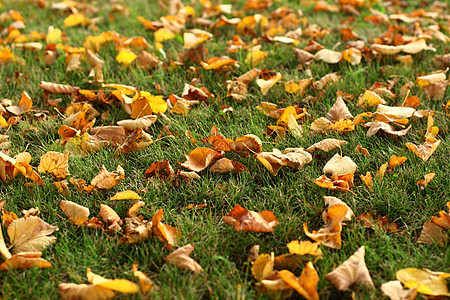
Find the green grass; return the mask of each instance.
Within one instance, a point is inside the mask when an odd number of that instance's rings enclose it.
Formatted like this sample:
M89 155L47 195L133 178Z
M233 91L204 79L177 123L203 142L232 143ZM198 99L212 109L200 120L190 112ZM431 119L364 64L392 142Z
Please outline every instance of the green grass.
M287 254L286 244L295 239L308 240L301 226L306 221L310 229L319 229L323 224L321 217L324 195L333 195L345 201L357 215L371 213L384 216L399 225L399 232L394 234L379 228L367 229L355 221L348 222L342 233L342 250L322 249L325 257L314 264L320 276L318 289L321 298L351 298L352 292L337 292L324 276L349 257L363 244L366 248L366 263L377 288L374 292L361 287L354 288L356 299L378 299L382 297L380 284L395 279L395 272L402 268L413 267L450 272L450 248L416 243L424 222L444 209L449 197L450 176L448 170L450 153L449 118L441 108L443 100L426 100L420 87L412 87L411 94L423 100L418 109L436 110L435 124L441 129L439 137L443 142L428 161L424 162L406 148L405 142L421 143L426 130L426 119L412 120L412 130L404 137L366 136L366 130L361 125L348 134L331 133L327 135L305 133L300 139L291 136L278 140L265 136L266 126L277 123L254 108L263 101L279 103L281 107L296 104L306 107L312 118L303 125L306 129L315 118L324 117L335 101L337 89L352 94L357 98L376 81L387 82L394 74L402 77L392 90L397 96L403 84L436 69L432 62L434 55L448 53L448 45L432 40L437 52L422 52L413 56L415 63L405 66L388 57L365 60L354 67L344 62L332 66L318 61L311 65L311 72L316 81L329 72L339 72L340 82L327 88L321 101L313 105L301 102L302 97L286 93L282 84L278 83L264 96L255 82L250 83L248 99L241 104L225 97L227 92L224 82L251 69L244 61L247 53L243 51L228 55L240 61L241 67L222 75L195 65L196 74L181 66L169 71L162 67L149 72L119 65L114 58L118 54L112 45L101 48L98 54L106 61L103 70L106 83L120 83L158 94L155 84L159 84L165 98L172 94L181 95L184 84L197 77L217 99L208 105L203 103L192 109L187 118L167 112L175 138L163 139L138 152L117 155L114 148L106 148L82 158L69 157L70 175L90 182L104 164L110 172L120 164L125 170L126 178L113 190L80 194L71 186L68 198L58 194L50 175L43 174L44 187L25 188L22 175L7 183L0 182L0 200L6 200L5 210L18 213L23 209L39 206L42 220L59 227L56 243L44 250L43 257L53 264L53 268L16 270L0 273L1 297L5 299L53 299L59 297L57 285L61 283L86 283L86 267L107 278L124 278L134 281L132 264L136 263L160 288L151 297L165 299L246 299L268 297L257 293L247 260L248 252L253 245L260 244L262 253ZM234 139L247 134L256 134L262 139L264 152L273 148L306 147L327 137L348 140L341 150L358 164L353 194L329 191L314 185L313 180L321 175L323 166L335 153L316 152L311 163L298 171L284 167L275 178L255 159L227 153L227 157L241 162L249 168L247 173L223 175L202 171L200 180L183 183L179 186L146 182L143 173L153 162L168 159L174 168L182 168L176 163L185 161L184 155L196 148L184 134L189 129L197 141L208 136L212 125L217 126L226 137ZM64 120L42 100L42 90L37 86L41 80L74 85L88 89L99 88L88 83L87 63L83 62L84 71L65 73L64 54L48 68L41 59L43 51L35 52L14 50L15 55L23 59L25 64L7 63L0 66L0 97L17 103L23 90L30 94L36 111L46 110L50 112L46 120L37 122L27 115L16 125L0 133L10 135L10 156L26 151L34 157L30 165L37 166L41 155L49 151L64 151L57 132ZM179 246L194 242L195 248L192 257L206 270L197 276L162 261L169 253L158 239L152 238L139 244L121 245L115 236L70 224L59 207L59 202L64 199L89 207L92 216L98 216L100 203L111 205L123 218L131 202L115 202L108 199L117 192L128 189L138 191L147 188L141 195L146 205L140 213L149 220L159 208L164 209L164 222L180 229L183 234ZM34 30L45 33L49 25L63 29L70 41L68 45L81 47L86 36L113 29L126 37L143 36L154 46L154 37L136 18L142 16L149 20L156 20L169 12L158 8L157 1L128 1L129 17L114 13L115 21L109 19L111 5L106 1L95 2L100 11L99 31L81 27L63 28L64 13L52 11L48 8L38 9L32 1L2 1L2 11L13 9L21 12L26 22L25 34ZM271 210L280 221L274 233L237 232L221 219L237 204L254 211ZM307 78L298 66L291 46L261 42L263 51L270 52L260 67L280 71L286 80ZM301 6L298 1L279 1L269 11L286 4L295 10L301 8L309 23L332 28L331 35L317 41L330 50L340 39L339 22L348 16L342 13L313 12L311 7ZM407 161L381 180L375 179L374 192L370 191L358 177L368 171L374 174L392 155L407 156ZM236 34L234 27L219 28L205 45L209 50L208 57L225 55L226 42ZM362 20L370 12L364 7L361 17L356 17L352 28L367 41L388 29L386 25L375 26ZM109 117L97 121L96 125L109 125L128 117L121 107L92 103L99 112L110 111ZM163 43L168 59L160 58L169 65L183 49L182 41L173 40ZM423 191L414 184L432 171L437 175ZM219 112L222 104L231 105L235 111L228 119L222 119ZM160 120L147 131L156 138L165 124ZM357 155L354 150L358 144L368 149L372 157ZM364 112L354 101L347 104L353 115ZM205 209L185 210L188 204L207 202ZM223 1L234 4L234 10L241 9L244 1ZM388 100L388 105L401 105L401 99ZM140 297L120 294L119 299L136 299ZM310 39L303 39L297 47L302 49ZM318 92L310 88L306 95L317 96ZM445 103L450 99L450 92L447 88ZM242 37L244 41L250 42L252 37ZM194 7L201 12L201 6L197 3ZM341 51L345 49L343 44L336 49Z

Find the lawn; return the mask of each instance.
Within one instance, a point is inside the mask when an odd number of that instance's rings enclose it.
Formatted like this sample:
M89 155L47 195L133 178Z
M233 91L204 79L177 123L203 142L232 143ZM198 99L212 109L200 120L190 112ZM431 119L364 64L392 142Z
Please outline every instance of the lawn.
M21 211L39 207L41 219L59 229L52 234L57 240L42 251L42 255L53 267L16 269L0 272L1 299L56 299L60 297L58 287L62 283L87 284L86 269L109 279L125 279L138 283L132 268L135 263L158 287L146 295L117 293L117 299L224 299L281 298L283 293L269 293L256 289L249 252L254 245L260 245L260 253L279 255L289 253L286 245L293 240L310 241L302 227L306 222L310 231L323 227L324 196L334 196L344 201L356 216L342 226L342 249L334 249L321 245L322 258L312 260L319 277L317 290L321 299L379 299L384 297L380 285L396 278L396 272L407 267L450 273L450 252L447 241L425 244L418 242L424 223L448 208L450 184L449 167L450 90L429 96L416 78L435 72L443 74L449 65L449 7L425 5L418 1L394 1L389 5L374 1L360 1L363 5L330 3L321 10L315 1L268 0L264 1L225 0L221 1L182 1L185 7L174 6L175 22L170 17L170 0L69 2L52 7L53 1L0 1L0 94L2 115L0 133L9 143L0 143L2 153L11 157L23 152L31 154L30 166L37 172L41 156L50 151L69 153L68 168L71 177L85 180L88 186L104 165L109 172L123 167L125 176L113 188L79 191L69 182L67 193L60 193L53 182L60 180L47 172L40 172L43 183L39 184L20 174L6 182L0 180L0 201L4 200L2 233L9 249L15 248L6 231L8 211L22 217ZM172 247L155 235L138 243L122 243L127 235L122 225L114 233L73 224L60 208L61 200L71 201L90 209L90 218L99 216L100 204L108 205L123 219L134 200L110 200L118 191L136 191L145 205L138 214L150 221L160 208L164 210L163 222L180 230L181 234L173 249L192 243L196 247L190 256L203 267L203 273L184 270L163 261ZM421 103L412 105L421 117L408 116L381 122L397 131L412 125L408 133L398 135L380 132L370 136L362 122L351 128L314 132L311 127L319 117L325 118L341 92L352 117L345 118L352 124L360 113L377 111L377 105L358 105L358 99L377 82L392 95L380 94L388 107L401 106L408 97L416 96ZM173 180L143 173L154 163L167 160L174 170L190 171L181 165L194 148L214 146L200 141L210 136L214 126L236 146L238 138L252 134L260 139L261 150L226 151L220 155L245 165L247 171L215 173L208 167L197 172L200 178L187 180L180 176ZM99 142L90 127L116 126L119 121L148 114L136 106L135 93L104 84L121 84L162 97L174 106L187 84L206 89L211 95L180 114L168 107L146 131L154 141L142 149L136 144L143 141L143 132L137 130L125 137L114 131ZM311 153L312 160L301 168L283 166L275 176L255 157L273 149L306 148L327 138L344 140L348 143L328 152L318 150ZM337 290L325 277L361 247L365 247L365 261L376 289L356 284L346 291ZM312 182L324 174L323 167L336 154L350 157L357 166L352 187L347 192L324 188ZM237 205L256 212L271 211L279 222L272 232L237 231L222 219ZM363 40L365 47L353 46L353 52L361 53L361 62L352 64L340 55L337 64L315 58L303 64L297 59L294 49L308 49L314 54L321 50L310 41L315 41L336 55ZM298 116L299 132L257 109L264 102L274 103L280 109L298 105L291 117L306 110L306 116ZM207 51L200 62L178 56L188 49L184 33L194 29L206 30L213 36L193 35ZM73 139L65 145L59 131L62 125L76 127L79 141L84 136L96 145L105 144L93 153L84 152ZM321 88L307 86L304 91L288 92L284 84L312 78L315 83L329 73L336 73L340 79ZM383 43L400 49L424 36L427 49L386 56L370 45ZM248 89L241 99L229 96L227 83L252 70L258 73L245 85ZM42 81L79 87L76 98L66 94L45 95L39 85ZM429 159L421 159L407 147L406 143L423 144L427 141L441 142ZM157 62L149 68L137 58L131 63L118 61L116 57L123 51L123 55L139 54L143 50ZM355 217L363 214L384 217L399 228L390 231L384 222L368 227ZM85 101L83 126L70 120L68 106ZM7 108L18 104L26 91L32 100L32 107L16 115ZM375 174L394 155L407 159L382 176ZM265 94L259 85L274 78L277 71L283 76ZM303 32L281 42L270 40L300 27ZM105 63L97 68L87 57L87 47ZM210 58L231 57L225 66L215 68ZM231 53L228 48L236 34L244 44ZM423 189L416 183L430 173L436 174ZM77 13L81 23L71 27L66 18ZM345 41L341 32L343 28L352 30L355 35ZM367 185L360 176L369 173L373 176L373 185ZM268 134L267 125L283 125L272 134ZM247 16L249 24L240 27L232 18L243 20ZM368 150L370 156L361 155L356 149L358 145ZM293 272L298 277L304 267L303 261ZM178 102L199 99L198 92ZM88 36L105 36L93 42L87 44ZM161 37L156 31L167 28L171 33ZM409 64L396 58L411 55ZM0 174L5 164L3 155L0 159ZM253 47L258 45L264 54L260 55ZM392 18L386 20L372 10ZM365 123L376 118L363 116ZM95 123L86 125L94 116L96 109ZM431 119L438 129L430 129ZM301 298L295 290L292 298ZM116 137L120 142L108 142Z

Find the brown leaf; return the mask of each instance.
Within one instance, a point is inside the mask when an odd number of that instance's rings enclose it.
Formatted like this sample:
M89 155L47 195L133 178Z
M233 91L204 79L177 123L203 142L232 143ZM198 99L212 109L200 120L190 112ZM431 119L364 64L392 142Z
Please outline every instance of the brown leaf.
M156 284L149 278L146 275L146 274L138 270L138 265L134 263L132 267L133 271L133 275L139 279L139 284L140 292L144 295L145 295L150 292L154 290L153 289L157 288Z
M234 144L231 144L231 149L237 153L245 157L249 157L250 153L254 154L259 153L262 151L262 142L261 140L258 136L251 134L237 138Z
M417 181L416 185L419 185L422 190L424 190L430 181L435 177L435 173L429 173L425 175L424 174L424 179Z
M130 218L125 218L125 225L123 229L124 236L121 238L121 242L127 244L138 243L147 239L153 234L152 227L152 222L147 220L143 220L137 217Z
M361 246L351 257L344 262L331 272L325 275L325 278L331 282L338 290L348 290L352 285L357 284L365 285L364 286L369 289L376 289L373 283L369 272L366 266L364 258L365 252L365 247Z
M124 172L123 168L119 165L116 172L111 172L107 171L105 166L103 164L102 167L98 175L97 175L92 179L91 183L91 187L102 190L107 190L112 188L119 184L119 180L125 179L124 178ZM85 190L87 189L85 186Z
M318 81L317 81L313 83L313 87L317 90L321 90L329 85L337 83L339 80L339 78L336 73L329 73L331 74L327 74Z
M449 237L447 233L445 232L443 228L431 221L426 221L423 226L421 233L417 241L418 243L429 244L436 244L440 246L440 247L444 247L447 242L449 241Z
M327 189L340 191L351 192L349 188L353 186L353 179L354 175L350 173L351 174L346 174L342 175L334 174L329 178L325 176L327 175L323 175L313 181L316 184Z
M266 232L273 232L275 226L279 225L279 221L272 212L268 211L264 211L260 213L255 212L247 210L239 205L236 205L233 210L223 217L223 220L227 223L234 226L235 230L239 231Z
M279 274L282 280L294 289L307 300L318 300L319 296L317 292L317 287L319 280L319 276L312 263L308 262L302 272L299 278L296 278L294 274L289 271L285 270L280 271Z
M357 220L363 224L366 228L371 228L380 227L384 229L389 232L396 232L398 229L398 225L392 222L388 221L386 217L383 217L375 215L371 213L367 214L363 214L356 217L356 221Z
M255 155L255 158L265 166L269 171L272 175L276 176L279 170L284 166L288 166L293 168L300 169L306 164L310 163L312 160L311 154L303 150L303 148L287 148L282 152L279 150L274 148L271 152L262 152Z
M145 206L145 202L137 200L138 201L135 201L129 209L128 208L127 215L129 217L136 217L140 209L141 208Z
M18 106L10 106L6 107L7 110L15 115L21 115L31 110L32 106L32 100L30 96L24 91L23 93L22 91L22 96L19 102Z
M119 226L123 226L123 223L118 214L110 207L106 205L102 204L100 204L100 208L99 215L103 220L105 222L109 224L117 223Z
M181 269L187 269L193 271L194 273L203 272L203 268L193 259L190 256L190 255L194 249L194 245L193 244L189 244L180 248L179 248L168 255L164 260L167 263L173 264L177 266Z
M101 300L110 299L114 297L115 293L110 289L99 286L84 284L66 283L62 283L57 286L62 300L71 300L75 299L84 300Z
M158 116L154 115L146 115L146 116L139 118L133 120L133 119L122 120L117 122L118 125L125 128L126 129L131 131L139 129L147 130L149 126L156 122Z
M176 176L174 171L170 165L168 160L163 160L165 161L161 161L153 163L144 173L145 178L148 179L155 178L160 179L164 181L168 181L173 180Z
M391 281L384 283L381 285L381 289L384 295L388 297L392 300L412 300L416 298L417 293L417 289L404 289L402 286L400 281L396 280L395 281Z

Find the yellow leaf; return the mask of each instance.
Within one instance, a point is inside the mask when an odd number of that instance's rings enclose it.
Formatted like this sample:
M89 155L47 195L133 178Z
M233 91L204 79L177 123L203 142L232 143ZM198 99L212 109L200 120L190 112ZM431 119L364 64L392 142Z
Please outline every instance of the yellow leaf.
M249 53L248 54L245 60L246 63L251 65L255 65L262 62L264 58L268 55L268 53L257 49L258 50L254 50Z
M426 295L437 296L450 296L446 280L436 275L434 275L429 272L414 268L405 268L407 269L402 269L396 272L396 278L402 282L407 288L417 288L418 292Z
M51 173L51 174L60 179L64 179L66 177L70 175L68 168L68 163L69 151L64 154L58 152L50 151L41 156L39 167L38 165L38 170L40 173L45 172Z
M110 200L123 200L127 199L134 200L140 200L141 198L136 192L129 190L125 191L116 193L113 197L110 198Z
M164 28L157 30L154 34L155 42L161 43L165 41L165 40L169 40L175 38L175 34L171 31L169 29Z
M193 259L190 256L190 255L194 248L194 244L189 244L185 246L180 248L179 248L168 255L164 260L166 262L171 264L175 264L177 266L181 269L187 269L192 271L195 273L199 272L203 272L203 268Z
M65 18L64 23L64 27L71 27L79 25L86 25L90 23L90 20L83 15L78 13L74 14L72 14Z
M256 83L261 89L262 94L265 95L267 94L268 90L280 80L283 78L281 74L282 73L277 72L275 76L274 76L268 80L261 79L257 79Z
M107 279L92 272L90 268L87 268L86 276L89 282L95 286L99 286L105 288L115 291L131 294L138 293L140 288L134 283L128 280L122 279Z
M56 44L60 43L62 40L62 32L61 30L57 28L55 29L52 27L50 27L47 34L46 39L47 44L52 44L50 43Z
M61 200L60 207L72 223L76 225L82 225L88 220L89 214L89 209L86 207L82 206L70 201Z
M116 59L118 63L122 63L126 65L128 65L130 64L136 59L137 55L130 51L125 50L121 50L117 56Z

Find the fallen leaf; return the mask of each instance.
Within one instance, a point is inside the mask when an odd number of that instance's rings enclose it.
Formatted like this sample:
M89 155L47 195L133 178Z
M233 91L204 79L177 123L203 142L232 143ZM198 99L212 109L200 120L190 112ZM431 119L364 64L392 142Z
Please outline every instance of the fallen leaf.
M231 160L227 158L222 158L218 160L210 167L210 172L215 173L232 173L230 172L236 173L240 173L248 170L246 166L239 162Z
M150 126L151 125L156 122L157 118L157 116L153 115L146 115L146 116L132 120L122 120L117 122L117 125L124 127L126 129L131 131L139 129L147 130Z
M404 289L400 281L396 280L397 281L391 281L384 283L381 285L381 289L384 295L388 297L392 300L412 300L416 298L417 293L417 289Z
M351 257L344 262L331 272L325 275L325 278L331 282L338 290L348 290L352 285L356 285L360 284L364 286L369 289L375 289L374 285L369 272L366 266L364 258L365 252L365 247L361 246Z
M164 260L167 263L173 264L177 266L181 269L187 269L193 271L194 273L203 272L203 268L193 259L190 256L190 255L194 249L194 245L193 244L189 244L187 245L182 247L175 250L167 256Z
M282 77L281 73L277 72L276 75L271 78L267 80L261 79L257 79L256 82L257 84L261 89L262 94L265 95L267 94L268 90L280 80L282 79Z
M48 268L52 267L51 263L46 260L41 258L42 254L41 252L23 252L16 254L9 258L4 261L0 266L0 271L8 271L14 269L22 269L35 267L42 268Z
M134 294L139 292L139 287L134 283L128 280L124 279L107 279L103 277L92 272L90 268L87 268L86 275L89 282L93 285L97 287L102 287L111 290L124 293L130 294Z
M417 77L416 81L420 88L421 87L425 87L429 85L445 81L446 80L446 76L445 74L448 69L443 72L437 73L436 73L428 75Z
M57 286L62 300L71 300L75 299L84 300L99 300L110 299L114 297L115 293L110 289L99 286L84 284L66 283L62 283Z
M327 63L335 64L342 60L342 53L340 52L335 51L326 49L322 49L315 54L314 57L315 60L321 60Z
M367 214L363 214L356 217L356 219L360 222L367 228L381 227L382 228L389 232L396 232L398 229L398 225L387 220L387 218L375 215L371 213Z
M6 107L7 110L15 115L21 115L31 110L32 106L32 100L30 96L24 91L23 93L22 91L22 96L18 104L18 106L10 106Z
M449 237L442 227L431 221L426 221L423 226L421 233L417 241L418 243L429 244L436 244L442 247L449 241Z
M236 231L240 231L265 232L274 232L274 227L279 225L279 221L272 212L268 211L264 211L260 213L255 212L247 210L239 205L236 205L227 215L223 217L223 220L234 227Z
M58 152L50 151L43 155L40 159L40 163L38 167L38 171L42 173L42 172L46 172L50 173L59 179L63 179L71 174L68 169L68 161L69 153L67 152L64 154Z
M281 279L294 289L307 300L318 300L319 296L317 292L317 287L319 280L319 276L312 263L308 262L302 272L299 278L296 278L294 274L287 270L282 270L278 273Z
M415 154L421 159L426 162L431 156L437 148L441 142L441 140L433 140L431 141L427 141L423 144L418 146L414 144L409 142L405 144L407 148Z
M121 219L117 213L110 207L106 205L102 204L100 204L100 208L99 215L103 220L105 222L108 224L112 224L116 223L120 226L124 225Z
M308 230L307 223L303 223L303 228L306 235L315 241L327 247L335 249L341 249L341 241L342 221L343 221L348 209L346 205L337 204L328 208L325 213L324 218L326 225L317 231L312 231L311 234Z
M391 171L396 167L399 165L403 164L407 159L407 158L403 156L401 157L397 157L396 155L392 155L389 161L389 171Z
M112 200L127 200L125 199L134 200L139 200L142 198L135 192L130 190L126 190L128 191L118 192L113 196L109 199Z
M103 164L102 167L98 175L97 175L93 178L91 182L90 187L85 187L84 189L88 191L92 191L94 188L102 190L107 190L112 188L119 184L119 180L125 179L124 178L124 172L123 168L119 165L116 172L109 172Z
M129 217L136 217L139 212L140 208L144 207L145 206L145 202L137 200L138 201L135 201L129 209L128 208L127 215Z
M303 150L303 148L287 148L282 152L277 149L273 149L272 152L262 152L255 155L255 158L265 166L269 171L272 175L276 176L279 170L284 166L288 166L299 170L306 164L310 163L312 161L312 157L310 153Z
M58 227L49 224L38 217L32 216L25 218L20 218L11 222L7 229L7 232L11 243L14 247L12 253L15 254L22 252L41 252L42 250L56 241L56 237L50 235L55 231L59 230Z
M251 269L253 277L257 280L260 281L268 275L272 273L274 269L274 257L268 254L260 254L254 262Z
M425 175L424 174L424 179L417 181L416 185L419 185L422 190L424 190L430 181L435 177L435 173L429 173Z
M262 151L262 143L261 139L257 136L252 134L250 134L237 138L234 143L230 145L232 150L241 155L245 157L248 157L250 152L254 154L259 153Z
M336 122L342 119L353 119L353 117L345 103L341 96L338 96L336 101L327 114L326 120L327 119L332 122Z
M84 225L88 219L90 213L88 208L77 204L73 202L69 201L61 200L60 207L72 223L76 225Z
M351 220L354 215L354 213L350 207L343 201L336 197L332 196L324 196L325 205L329 208L330 208L335 205L344 205L347 207L347 211L344 217L343 221L351 221ZM324 222L327 222L327 211L324 211L322 215L322 220L323 218Z
M362 154L367 157L370 157L370 154L367 149L362 147L361 145L357 145L356 150L361 154Z
M138 270L138 265L134 263L132 267L133 271L133 275L139 279L139 284L140 292L144 295L145 295L150 292L157 287L153 281L149 278L146 275L146 274Z
M161 222L163 215L163 209L159 209L152 219L152 229L154 234L171 250L176 243L178 242L181 237L181 231L171 226L165 224Z
M372 91L368 90L366 90L364 94L358 99L357 106L364 107L362 108L367 108L373 106L381 104L386 104L386 102L376 93Z
M332 174L336 173L339 175L350 174L348 173L354 174L356 171L357 167L356 163L353 162L350 157L346 156L343 157L337 153L326 163L326 164L323 169L324 174Z
M313 182L319 186L332 190L351 192L349 188L353 186L353 178L354 176L351 172L350 174L346 174L342 175L334 174L329 178L325 176L327 175L323 175L313 181Z
M405 129L401 130L394 130L392 126L390 124L383 122L368 122L364 124L364 126L369 129L368 130L366 134L369 137L374 135L380 131L381 129L381 131L390 135L398 136L402 136L406 135L411 128L411 125Z
M374 184L372 176L370 172L368 171L367 170L366 175L360 175L361 182L362 180L370 190L371 191L373 192L373 184Z
M337 148L341 149L341 146L346 144L348 142L342 140L329 138L331 139L325 139L319 142L314 144L306 149L307 151L312 152L316 151L317 150L321 150L327 152L328 152Z
M429 272L414 268L407 268L396 271L396 278L404 284L408 288L417 288L417 292L423 294L433 296L450 296L450 293L447 287L447 283L445 279L439 276L431 274L431 272Z
M207 168L211 164L224 156L223 152L218 152L209 148L196 148L187 155L185 155L187 160L183 163L180 165L192 171L199 172Z

